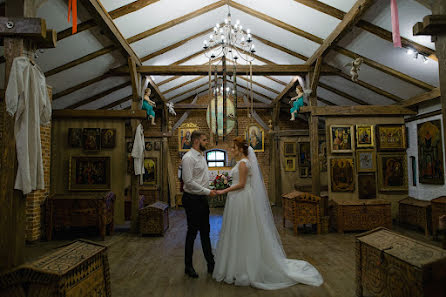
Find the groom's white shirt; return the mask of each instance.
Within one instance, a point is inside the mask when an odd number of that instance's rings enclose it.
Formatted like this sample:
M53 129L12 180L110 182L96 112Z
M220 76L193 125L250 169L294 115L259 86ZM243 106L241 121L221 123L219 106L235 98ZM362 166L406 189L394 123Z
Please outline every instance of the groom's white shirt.
M207 163L203 155L199 152L192 148L185 154L182 159L182 177L184 184L183 188L185 192L196 195L210 195L210 190L208 189L209 183L209 176Z

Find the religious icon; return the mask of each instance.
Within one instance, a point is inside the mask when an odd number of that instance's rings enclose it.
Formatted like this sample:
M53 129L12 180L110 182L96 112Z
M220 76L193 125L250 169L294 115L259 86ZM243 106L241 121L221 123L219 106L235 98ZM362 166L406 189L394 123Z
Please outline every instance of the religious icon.
M443 148L442 146L441 123L440 119L419 124L417 128L418 132L418 147L419 179L420 183L431 184L444 184Z
M157 183L157 159L155 158L144 158L144 166L145 172L143 175L143 184L146 185L156 185Z
M100 128L84 128L83 131L83 139L82 137L83 145L83 150L88 151L99 151L101 146Z
M377 139L378 137L379 150L404 150L406 147L406 140L405 125L377 125Z
M250 125L247 129L245 133L245 139L247 139L251 147L253 148L254 152L263 152L264 150L264 130L260 127L254 124L255 125Z
M127 153L132 153L133 147L133 141L128 141L127 144Z
M152 150L152 146L153 146L151 141L147 142L145 142L145 149L146 151L150 151Z
M375 173L368 173L366 174L359 174L358 177L358 193L359 199L372 199L376 198L376 184Z
M299 143L298 144L298 157L299 155L298 162L299 166L307 166L311 165L310 145L310 143L308 142L301 142Z
M291 158L284 158L285 164L285 171L295 171L295 158L293 157L289 157Z
M157 152L158 151L161 149L161 142L159 141L155 141L154 144L154 148Z
M379 180L379 187L380 191L406 191L408 186L407 183L407 166L406 153L402 152L403 153L386 153L388 154L382 153L378 154Z
M330 125L330 131L331 149L332 153L342 153L353 152L354 148L354 144L353 137L354 139L353 129L353 125Z
M357 150L356 154L357 158L358 172L374 172L376 171L375 158L375 153L373 149L369 149L371 150Z
M74 148L78 148L82 147L82 128L69 128L68 131L68 142L70 146Z
M375 142L374 126L372 125L356 125L356 138L357 146L358 148L367 147L373 147Z
M69 172L70 176L69 181L69 190L74 191L95 191L108 190L111 188L110 169L110 157L106 156L101 157L99 156L92 157L86 156L72 156L69 165Z
M101 129L101 147L104 148L114 148L116 144L116 129Z
M355 187L353 160L352 158L331 158L330 161L331 188L331 192L353 192Z
M198 129L198 125L191 123L187 123L182 125L181 126L178 130L179 144L179 149L177 149L181 152L190 150L192 147L192 143L191 138L192 132ZM156 142L155 145L156 147Z

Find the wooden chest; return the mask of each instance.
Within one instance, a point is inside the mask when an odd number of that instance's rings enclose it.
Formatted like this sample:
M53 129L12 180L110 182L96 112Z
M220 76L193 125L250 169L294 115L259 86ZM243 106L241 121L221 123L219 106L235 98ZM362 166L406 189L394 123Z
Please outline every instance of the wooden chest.
M140 224L139 225L141 234L150 234L163 235L169 227L169 223L168 204L163 202L159 201L154 203L139 210L139 220Z
M82 240L78 240L36 261L19 266L13 270L0 275L0 297L10 297L14 296L21 297L42 297L46 296L57 297L100 297L111 297L109 264L106 251L106 247L93 242Z
M399 224L409 224L415 226L421 227L425 231L425 235L428 236L431 228L431 202L427 201L419 200L411 197L407 197L399 201Z
M369 199L371 200L359 201L350 201L332 200L333 207L331 209L330 217L332 226L337 229L338 232L351 231L370 230L377 227L383 226L390 229L392 227L391 210L391 203L387 201L379 199Z
M438 234L439 226L439 217L443 215L446 215L446 196L442 196L431 200L432 210L432 229L434 238L436 239Z
M114 227L114 204L116 197L113 192L93 193L59 194L51 195L46 202L46 234L47 240L51 240L54 229L61 230L66 227L81 227L96 226L99 230L100 235L103 241L107 232L112 235Z
M383 227L361 234L356 237L356 281L357 287L355 294L362 297L365 289L367 296L417 297L442 297L446 296L446 251L431 245L423 243L390 231Z
M287 194L282 195L283 217L283 225L285 228L285 221L288 220L292 221L293 223L294 234L297 235L298 229L298 225L303 224L317 224L317 233L320 234L321 232L321 223L320 204L321 198L310 193L295 191Z

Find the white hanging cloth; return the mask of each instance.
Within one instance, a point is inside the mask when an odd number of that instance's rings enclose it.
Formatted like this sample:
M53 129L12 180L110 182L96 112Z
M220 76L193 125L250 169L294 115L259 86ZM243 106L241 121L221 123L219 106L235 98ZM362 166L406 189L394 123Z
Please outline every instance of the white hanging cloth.
M22 190L23 194L27 194L36 189L44 189L44 176L40 132L40 125L45 125L49 123L51 119L51 103L48 96L46 81L44 75L36 64L32 63L27 57L22 56L14 59L11 70L5 95L6 99L6 107L7 111L11 116L15 116L14 132L15 136L18 165L17 175L14 188L18 190Z
M142 186L143 182L143 174L145 173L144 164L144 153L145 149L144 136L143 127L140 123L137 127L136 131L133 145L132 152L131 154L134 160L134 165L135 175L140 175L140 183Z

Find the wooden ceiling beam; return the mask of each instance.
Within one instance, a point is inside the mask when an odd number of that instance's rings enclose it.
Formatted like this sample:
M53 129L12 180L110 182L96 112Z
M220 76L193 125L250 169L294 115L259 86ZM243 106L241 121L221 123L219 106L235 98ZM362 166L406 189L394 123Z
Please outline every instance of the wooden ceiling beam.
M147 115L144 110L133 111L113 110L79 110L64 109L60 110L53 110L52 114L52 118L65 118L70 119L74 118L89 119L87 118L96 119L112 118L135 119L146 119Z
M184 110L184 109L188 110L193 109L201 110L205 110L208 108L208 104L196 104L180 103L174 105L175 110ZM270 104L262 103L256 103L258 102L252 104L255 109L270 109L271 105ZM237 109L245 109L250 107L252 105L244 103L239 103L237 107Z
M79 107L87 104L102 98L114 92L131 85L130 81L121 84L113 87L100 93L86 99L80 101L65 108L66 109L75 109Z
M267 86L257 82L253 80L252 82L253 84L258 86L273 93L277 94L281 93L280 92ZM241 76L237 76L237 78L239 78L245 81L250 82L251 80L247 77Z
M430 100L438 98L441 96L440 88L435 88L434 90L415 96L401 102L400 103L401 106L406 107L411 107Z
M373 4L375 0L357 0L356 2L342 20L330 34L323 42L321 45L306 62L307 65L312 65L319 57L323 57L327 53L328 49L334 45L347 34L352 27L356 24L369 7Z
M310 113L315 116L371 116L375 115L384 116L407 115L414 115L418 113L407 108L396 105L392 105L384 106L380 105L366 106L360 105L358 106L325 106L321 107L305 106L301 107L301 113Z
M330 101L320 97L319 95L317 98L317 100L327 105L332 106L336 106L338 105Z
M295 1L336 18L342 20L346 13L336 8L316 0L293 0ZM363 20L359 20L356 24L356 26L373 34L389 42L393 42L392 33L380 27ZM427 56L435 55L435 51L427 47L417 43L411 40L401 37L402 45L407 48L412 48L423 54Z
M308 57L305 56L288 49L275 43L265 39L257 35L252 34L253 37L258 40L264 44L279 50L304 61L308 60Z
M102 75L89 80L81 83L72 87L62 91L53 95L52 98L53 101L58 99L62 97L72 93L76 91L86 87L95 83L105 79L111 76L110 74L106 73Z
M113 102L98 109L100 109L105 110L110 109L118 105L126 102L132 99L133 95L130 95L128 96Z
M168 100L167 100L163 94L159 89L157 85L152 79L150 76L147 76L147 77L149 81L150 86L154 89L157 94L163 102L163 103L167 103Z
M332 87L319 81L319 84L318 84L320 87L325 89L338 95L347 99L360 105L369 105L369 103L350 95L342 91Z
M77 59L55 68L46 72L45 71L45 76L48 77L81 64L89 61L98 57L107 54L118 48L114 45L111 45L107 47L94 52Z
M81 1L90 13L105 27L112 37L113 41L117 44L119 44L122 49L126 54L128 56L132 57L136 62L137 66L143 65L142 64L139 58L130 46L129 44L123 36L108 13L102 5L99 0L81 0Z
M96 20L90 19L78 24L77 28L77 32L73 34L72 31L72 27L70 27L61 31L57 33L57 40L59 41L66 38L80 33L86 30L88 30L96 26L97 25L95 21Z
M194 78L183 83L175 86L169 89L164 91L163 94L166 94L177 89L185 86L189 84L197 81L207 76L199 76L195 78Z
M160 0L138 0L125 5L120 7L109 12L108 12L111 18L114 19L118 18L141 9L159 1Z
M208 12L218 8L226 4L226 1L222 0L214 3L182 16L178 18L174 19L150 29L140 33L127 39L127 42L130 44L138 41L153 35L170 28L177 25Z
M208 65L170 65L166 66L142 66L138 67L138 72L149 75L208 75L209 69ZM311 71L313 67L308 65L252 65L252 75L284 75L286 76L300 74L298 73L304 74ZM249 65L238 65L236 70L238 74L246 74L250 70ZM321 73L331 73L333 72L332 68L326 66L322 66ZM217 68L217 73L222 73L222 66L218 65Z

